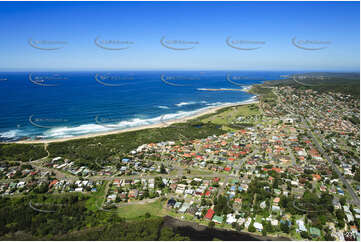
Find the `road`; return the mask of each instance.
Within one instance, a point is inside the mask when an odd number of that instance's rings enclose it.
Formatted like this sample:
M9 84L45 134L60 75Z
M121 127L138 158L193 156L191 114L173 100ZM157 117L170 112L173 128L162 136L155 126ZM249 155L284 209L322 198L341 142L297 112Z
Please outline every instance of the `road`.
M293 153L293 152L289 146L287 146L287 151L288 151L292 161L292 165L294 166L298 165L296 163L296 159Z
M320 153L321 154L325 157L331 166L332 168L337 174L340 179L346 187L353 200L354 205L355 205L360 208L360 200L359 198L350 185L344 177L338 168L334 163L329 157L320 144L314 135L311 131L312 130L311 128L304 118L300 115L296 114L290 110L290 109L286 104L282 103L281 103L291 114L298 115L301 119L307 129L308 132L312 138L313 142ZM278 97L280 96L278 94L274 92Z
M256 149L255 148L253 152L249 154L245 157L240 160L239 159L238 165L234 165L233 163L233 168L236 169L237 173L238 174L233 175L229 175L225 174L225 179L222 185L219 189L218 192L218 196L222 194L227 184L229 179L231 176L236 177L238 176L239 170L243 165L246 160L250 157L254 155L258 150ZM227 165L229 164L228 162ZM230 165L232 165L231 163ZM220 177L219 175L218 177Z
M182 177L184 174L183 170L185 169L183 168L179 168L178 170L178 174L174 175L169 174L165 174L143 175L145 174L126 176L101 176L81 177L85 180L96 181L100 180L107 181L112 181L115 179L149 179L157 177L165 178L169 178ZM80 177L68 174L54 168L49 168L41 166L42 165L32 163L31 165L40 170L45 171L54 172L56 176L57 179L65 179L68 181L73 181L80 180ZM231 175L227 174L214 173L212 174L187 174L186 176L189 178L202 177L206 178L223 177L227 177ZM12 181L10 180L23 181L24 181L30 178L28 177L23 177L25 178L13 179L4 179L0 180L0 182L5 181Z
M350 185L344 177L338 168L334 163L329 157L317 140L313 133L310 131L311 129L306 121L303 117L301 117L304 124L308 129L308 131L312 138L314 143L319 151L328 161L331 165L334 171L336 172L340 179L346 187L349 193L353 199L353 203L358 207L360 206L360 202L359 198Z
M312 130L308 123L306 121L301 115L297 114L296 114L284 103L280 102L280 104L284 106L286 110L290 112L291 114L299 116L307 129L308 132L312 138L313 142L320 153L321 154L325 157L331 166L332 168L337 174L340 179L346 187L353 200L353 203L358 207L360 207L360 200L359 198L350 185L344 177L338 168L334 163L329 157L320 144L314 135L311 131ZM279 94L273 91L276 96L278 97L278 101L280 101L280 97Z

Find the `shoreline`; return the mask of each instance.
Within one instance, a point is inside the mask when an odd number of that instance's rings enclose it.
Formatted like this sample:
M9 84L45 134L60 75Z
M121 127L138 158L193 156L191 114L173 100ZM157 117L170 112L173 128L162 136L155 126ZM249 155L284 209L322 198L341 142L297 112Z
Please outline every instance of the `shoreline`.
M1 142L4 143L31 144L44 144L58 142L63 142L72 140L81 139L91 138L99 136L103 136L122 133L141 130L153 128L161 128L169 126L175 123L183 123L189 120L197 118L204 115L214 113L219 110L228 107L244 105L253 104L260 102L253 97L252 99L244 101L238 103L234 103L226 104L214 107L207 108L204 110L200 111L193 115L185 117L158 123L129 128L118 130L109 131L90 134L86 134L72 137L60 138L50 139L28 140L23 140L11 142Z
M19 144L45 144L59 142L63 142L73 140L90 138L109 135L122 133L142 130L154 128L161 128L169 126L176 123L183 123L201 116L214 113L221 109L228 107L255 104L259 103L258 96L250 91L254 85L250 85L238 90L250 93L254 95L250 99L243 101L235 103L230 103L217 106L210 107L204 108L192 115L163 122L161 118L159 123L152 124L122 129L103 132L92 133L70 137L61 138L45 139L25 140L21 140L10 142L0 142L0 144L14 144L12 143Z

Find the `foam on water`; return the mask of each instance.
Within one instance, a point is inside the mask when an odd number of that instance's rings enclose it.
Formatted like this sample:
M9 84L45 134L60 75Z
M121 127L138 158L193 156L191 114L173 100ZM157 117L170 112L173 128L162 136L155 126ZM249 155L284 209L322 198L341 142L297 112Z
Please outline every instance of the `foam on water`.
M248 100L237 103L215 102L217 103L207 103L207 107L204 107L196 110L190 111L179 111L175 113L170 113L162 115L152 118L144 119L136 118L128 120L121 121L117 123L105 124L104 125L97 123L85 124L73 127L60 127L52 128L44 132L45 139L54 138L62 138L71 137L88 134L105 132L117 130L120 130L137 127L155 124L166 121L170 121L184 118L199 114L211 108L224 105L241 104L246 104L255 101L255 97L253 97ZM190 102L184 102L187 103L192 103Z
M190 101L192 102L181 102L177 104L175 104L175 106L180 107L188 105L192 105L198 103L196 102Z
M55 88L40 88L29 82L27 73L5 73L11 81L0 90L3 100L0 118L0 141L13 141L26 138L37 139L50 139L72 137L89 134L100 133L162 123L195 115L209 108L231 104L249 103L255 100L250 93L242 92L250 87L252 83L257 84L267 80L274 79L278 74L273 72L260 74L265 76L262 81L250 81L250 85L246 84L236 87L224 79L226 72L218 72L203 76L199 84L207 89L234 89L239 88L240 91L230 91L210 92L200 91L195 88L166 86L159 79L160 73L156 72L146 73L140 72L134 73L134 85L126 88L104 87L94 81L94 72L64 72L63 74L70 77ZM40 120L44 127L39 127L29 122L29 117L33 115ZM245 76L253 74L243 71L240 75ZM123 72L114 72L113 75L123 75ZM66 122L57 122L52 119L66 120ZM185 75L190 73L184 71Z

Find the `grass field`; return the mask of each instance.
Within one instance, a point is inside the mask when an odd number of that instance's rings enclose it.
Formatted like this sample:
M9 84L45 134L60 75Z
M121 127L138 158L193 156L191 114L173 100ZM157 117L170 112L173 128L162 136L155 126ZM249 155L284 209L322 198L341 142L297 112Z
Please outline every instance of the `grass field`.
M210 170L204 169L203 170L201 169L192 168L190 169L191 173L189 174L194 175L207 175L214 174L216 173Z
M92 211L96 211L98 208L99 205L100 207L104 198L105 194L104 194L106 186L108 182L109 181L105 181L102 185L101 187L97 192L93 193L92 194L91 198L87 200L86 205L87 208Z
M237 106L230 108L223 112L205 118L200 120L204 123L211 122L217 125L227 126L227 125L231 124L234 120L240 116L247 116L256 115L260 114L260 112L257 105L255 104L249 104L247 105L243 105Z
M118 215L123 218L128 219L132 219L136 218L140 216L144 216L147 213L154 216L159 216L162 214L163 204L164 203L159 200L156 201L152 203L143 204L129 205L122 207L118 208L117 211L119 212Z

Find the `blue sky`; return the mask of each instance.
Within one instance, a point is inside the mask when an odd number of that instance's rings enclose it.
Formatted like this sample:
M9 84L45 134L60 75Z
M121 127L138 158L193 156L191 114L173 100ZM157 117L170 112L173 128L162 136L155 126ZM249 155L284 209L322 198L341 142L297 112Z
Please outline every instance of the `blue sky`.
M342 71L359 71L360 61L360 9L359 2L0 2L0 71L41 70L256 70L319 70ZM100 48L93 43L97 36L102 40L115 40L132 42L129 48L124 50L108 50ZM177 50L166 48L159 43L163 36L168 40L178 40L198 42L191 50ZM29 45L28 40L65 41L60 50L40 50ZM227 36L234 40L263 42L263 44L245 44L240 47L259 47L255 50L241 50L229 47L226 43ZM296 37L296 41L323 41L315 47L328 47L321 50L307 50L294 46L291 40Z

